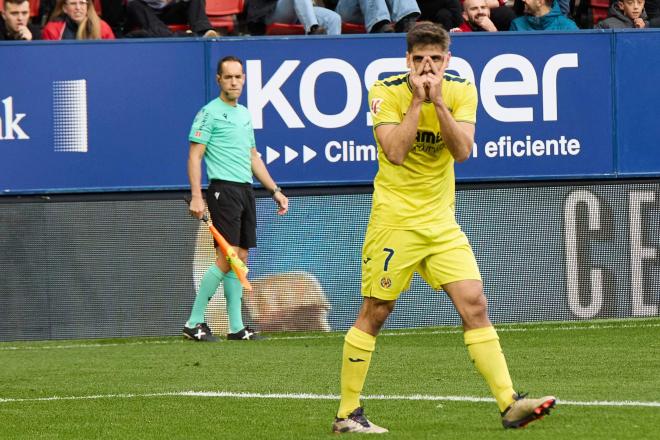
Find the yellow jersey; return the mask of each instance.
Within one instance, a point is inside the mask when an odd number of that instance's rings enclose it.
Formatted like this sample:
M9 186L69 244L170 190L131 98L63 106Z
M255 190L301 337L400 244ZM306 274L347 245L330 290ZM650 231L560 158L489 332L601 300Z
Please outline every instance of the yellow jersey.
M397 166L388 161L377 138L379 168L374 181L374 191L370 224L397 229L411 229L442 224L454 218L455 192L454 159L443 141L441 129L433 103L428 101L423 103L414 145L401 165ZM369 101L374 130L380 125L401 123L412 101L412 90L408 80L408 74L400 74L376 82L369 92ZM451 74L445 73L442 83L442 96L455 120L461 122L476 123L477 95L476 86L467 80Z

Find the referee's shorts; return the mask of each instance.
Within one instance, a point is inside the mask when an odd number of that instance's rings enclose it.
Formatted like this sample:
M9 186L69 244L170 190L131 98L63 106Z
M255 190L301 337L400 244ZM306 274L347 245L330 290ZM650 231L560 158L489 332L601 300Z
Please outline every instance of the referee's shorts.
M246 249L256 247L256 207L254 191L251 183L241 183L215 179L210 181L206 194L206 201L213 224L223 236L231 245Z

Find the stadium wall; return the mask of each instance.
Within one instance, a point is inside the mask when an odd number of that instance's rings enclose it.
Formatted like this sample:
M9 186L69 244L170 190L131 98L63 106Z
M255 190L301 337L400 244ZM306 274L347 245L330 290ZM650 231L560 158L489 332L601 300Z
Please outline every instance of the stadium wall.
M405 40L401 36L345 37L335 38L238 39L0 44L4 60L15 59L12 69L0 70L0 222L1 226L0 340L177 335L194 298L196 282L213 257L209 234L182 208L188 128L198 108L218 94L214 81L215 62L224 54L237 54L246 60L247 82L243 99L254 119L258 146L276 180L289 188L291 213L278 219L268 198L258 200L260 245L251 256L250 267L256 290L245 302L246 319L267 330L346 329L359 307L360 247L370 209L370 184L376 169L366 92L373 80L404 69ZM587 32L556 34L457 35L454 39L451 69L476 83L480 94L475 155L458 168L457 214L477 253L494 322L508 322L648 316L658 316L658 184L660 156L654 147L660 133L653 107L660 93L650 72L660 71L660 32ZM459 323L447 299L415 278L387 325L391 328ZM226 327L222 295L216 295L207 318L217 332Z

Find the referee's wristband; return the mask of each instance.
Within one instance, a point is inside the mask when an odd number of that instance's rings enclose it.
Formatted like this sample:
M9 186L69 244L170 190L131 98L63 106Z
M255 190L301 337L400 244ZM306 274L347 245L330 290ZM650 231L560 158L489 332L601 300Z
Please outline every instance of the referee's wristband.
M277 193L282 191L281 187L277 186L275 186L275 188L271 190L270 189L271 196L273 196Z

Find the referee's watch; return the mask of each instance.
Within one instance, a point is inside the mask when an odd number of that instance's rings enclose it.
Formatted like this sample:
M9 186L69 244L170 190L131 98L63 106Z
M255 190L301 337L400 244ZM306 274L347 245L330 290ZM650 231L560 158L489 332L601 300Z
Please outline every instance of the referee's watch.
M281 187L280 187L276 185L274 189L270 190L271 196L273 196L277 193L282 191Z

